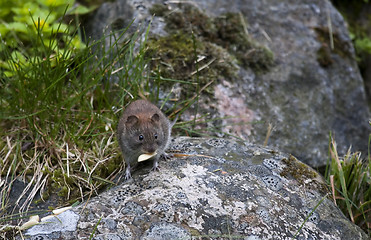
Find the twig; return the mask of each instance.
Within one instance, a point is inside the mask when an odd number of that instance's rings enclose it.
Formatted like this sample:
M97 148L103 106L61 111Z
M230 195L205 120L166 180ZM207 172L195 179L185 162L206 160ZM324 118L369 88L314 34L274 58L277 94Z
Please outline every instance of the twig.
M334 50L334 43L333 38L332 23L330 13L329 6L329 2L327 2L326 9L327 17L327 21L329 32L330 44L331 50Z
M198 72L199 72L206 68L217 59L215 58L212 59L207 63L198 69L194 71L190 74L190 77L197 73Z

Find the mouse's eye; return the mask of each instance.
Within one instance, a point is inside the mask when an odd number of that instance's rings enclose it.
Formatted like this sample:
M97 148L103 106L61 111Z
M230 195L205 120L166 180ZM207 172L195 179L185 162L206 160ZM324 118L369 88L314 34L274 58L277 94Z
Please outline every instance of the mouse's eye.
M154 138L157 139L158 137L158 135L156 134L154 134Z
M139 139L141 142L144 138L144 136L143 135L139 135Z

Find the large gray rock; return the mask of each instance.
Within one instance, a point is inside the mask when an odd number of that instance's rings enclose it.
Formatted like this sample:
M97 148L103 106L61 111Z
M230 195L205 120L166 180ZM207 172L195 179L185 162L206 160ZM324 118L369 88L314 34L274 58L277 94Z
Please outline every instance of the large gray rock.
M274 64L260 67L265 71L259 70L259 62L247 66L237 61L233 63L236 75L214 75L215 80L210 88L213 95L205 94L201 96L198 109L201 113L209 113L212 120L230 116L236 117L212 122L212 125L219 125L222 131L239 136L252 142L260 143L264 141L268 124L272 122L274 131L269 140L269 144L300 157L303 161L315 167L326 164L329 132L331 131L342 153L352 144L354 150L366 150L369 130L368 121L369 113L365 98L363 83L355 59L354 50L346 27L342 17L329 1L318 0L304 1L292 1L288 0L278 1L217 1L204 0L187 3L165 5L170 12L167 16L184 12L188 4L210 17L222 19L225 13L232 12L236 14L241 13L242 19L239 24L246 23L245 33L242 28L241 35L248 33L248 38L271 50L274 55ZM164 1L154 0L132 1L118 0L116 2L103 4L87 23L88 32L92 37L99 38L105 33L124 28L133 18L137 19L131 27L131 32L140 26L140 23L148 23L152 17L149 11L155 2L160 4ZM239 54L249 55L255 52L254 46L245 53L240 50L226 47L232 39L215 39L208 45L230 55L220 60L225 63ZM154 16L152 23L151 34L164 36L171 33L171 29L178 31L183 29L177 29L177 21L171 20L172 27L167 26L166 17ZM198 38L206 41L209 36L203 35L202 31L209 33L215 26L204 25L201 31L194 31ZM183 113L182 119L192 119L193 110ZM209 65L209 69L217 68L218 59ZM330 39L333 39L334 49L332 49ZM187 13L180 18L187 20ZM206 21L201 20L201 25Z
M108 190L73 209L60 214L55 221L51 219L29 229L25 235L31 239L86 239L93 235L93 239L196 239L203 237L210 239L292 239L297 234L297 239L367 239L367 235L357 226L351 223L340 211L328 197L326 187L317 173L290 155L254 145L222 139L213 139L179 138L171 143L171 149L178 154L172 159L160 162L161 172L149 172L151 162L133 173L133 179Z

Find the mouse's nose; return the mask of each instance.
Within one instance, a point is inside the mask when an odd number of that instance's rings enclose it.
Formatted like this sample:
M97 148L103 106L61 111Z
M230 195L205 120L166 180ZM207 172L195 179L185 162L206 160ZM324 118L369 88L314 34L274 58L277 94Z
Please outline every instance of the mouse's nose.
M145 148L144 147L145 152L149 154L151 154L155 152L156 150L157 149L153 146L149 146Z

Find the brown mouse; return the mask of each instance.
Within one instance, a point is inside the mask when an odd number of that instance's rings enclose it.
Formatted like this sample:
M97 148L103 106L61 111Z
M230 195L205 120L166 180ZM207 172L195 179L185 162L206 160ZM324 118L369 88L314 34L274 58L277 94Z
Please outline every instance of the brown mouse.
M146 100L136 100L127 106L120 119L118 126L117 135L120 147L122 151L124 159L126 163L125 179L130 179L131 175L130 171L132 166L137 164L139 156L143 154L150 154L156 152L157 154L152 157L153 161L153 166L152 170L158 170L158 161L161 156L166 157L165 149L167 148L170 138L171 130L176 121L176 119L172 122L165 116L157 106Z

